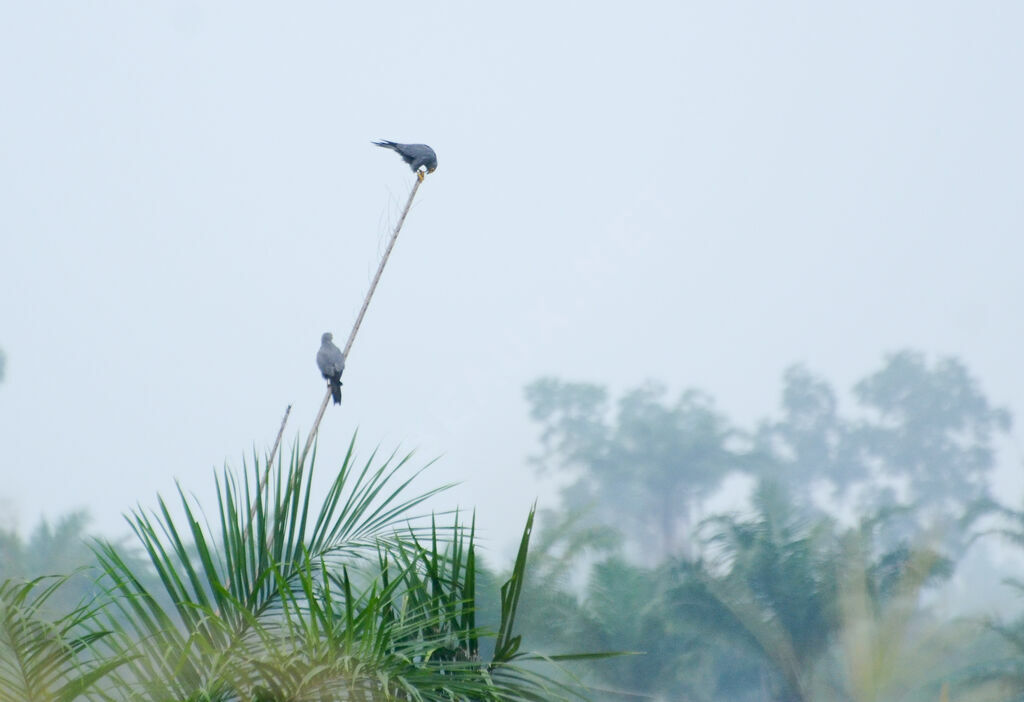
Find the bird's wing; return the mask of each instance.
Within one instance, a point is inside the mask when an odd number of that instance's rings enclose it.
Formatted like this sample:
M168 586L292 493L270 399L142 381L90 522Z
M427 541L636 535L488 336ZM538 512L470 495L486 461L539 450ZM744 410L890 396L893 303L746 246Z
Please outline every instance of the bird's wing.
M338 347L332 344L330 351L330 359L334 372L339 375L344 371L345 365L345 359L344 355Z
M323 345L318 351L316 357L317 365L322 374L326 377L328 377L333 374L333 365L329 346Z

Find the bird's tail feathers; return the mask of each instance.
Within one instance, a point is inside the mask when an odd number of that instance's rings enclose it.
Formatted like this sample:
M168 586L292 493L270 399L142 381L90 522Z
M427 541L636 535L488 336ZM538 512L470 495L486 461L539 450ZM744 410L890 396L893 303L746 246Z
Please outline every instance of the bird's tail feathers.
M331 378L329 381L330 388L333 401L336 405L341 403L341 383L339 378Z
M375 141L371 143L381 147L386 148L393 149L397 146L396 142L385 140L381 140L379 141Z

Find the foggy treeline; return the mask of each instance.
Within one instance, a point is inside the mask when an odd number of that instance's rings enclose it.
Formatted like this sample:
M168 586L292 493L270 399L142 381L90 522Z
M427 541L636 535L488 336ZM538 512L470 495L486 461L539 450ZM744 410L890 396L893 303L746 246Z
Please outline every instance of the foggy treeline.
M689 389L674 398L654 382L613 397L601 384L539 378L524 389L529 412L541 437L530 461L540 472L557 475L563 485L559 508L544 511L527 560L525 544L511 573L476 559L471 529L453 522L449 539L432 530L382 548L373 566L350 579L353 551L344 551L341 570L293 574L310 589L300 611L326 596L329 622L342 622L340 639L350 648L361 635L391 654L415 640L418 652L372 669L390 682L379 689L403 699L556 699L555 693L514 684L479 687L481 669L500 678L501 661L514 662L521 646L551 654L620 652L621 656L572 663L549 682L560 691L578 674L594 700L1014 700L1024 698L1024 619L1015 618L1014 592L1024 586L991 560L992 544L1019 558L1024 536L1020 496L991 494L999 438L1011 429L1011 413L991 403L963 362L906 351L887 356L879 369L856 383L848 397L804 365L783 373L779 414L748 428L734 424L706 393ZM177 609L187 632L236 605L217 588L234 593L240 585L229 577L218 585L174 583L176 568L222 579L212 552L258 553L274 541L264 533L257 540L223 502L219 545L197 541L194 527L179 536L168 513L130 521L144 548L85 541L87 518L77 512L23 535L11 529L0 533L0 578L26 578L97 566L102 578L81 570L48 597L47 609L60 614L111 592L129 599L155 594L151 610L111 604L111 622L129 622L140 636L140 622ZM260 690L258 699L301 699L298 670L309 678L310 662L261 663L258 686L248 677L226 683L186 654L194 675L125 663L138 654L126 642L80 664L97 679L118 669L126 686L150 675L181 678L146 691L149 699L248 699L239 689ZM379 641L357 622L393 623L387 572L404 558L402 597L434 613ZM195 598L203 616L181 613L188 598ZM4 586L6 624L12 611L10 583ZM426 666L435 677L418 681L409 674ZM218 635L205 634L204 645L217 650ZM166 553L158 531L174 536ZM304 549L276 553L286 562ZM255 523L268 532L277 518ZM331 675L354 675L328 666Z
M592 665L587 678L598 688L595 699L624 700L639 692L666 700L1011 700L1024 695L1024 621L991 614L1020 611L1013 594L1022 587L988 558L994 541L1018 557L1024 542L1024 515L1016 495L993 496L990 479L996 464L996 443L1012 426L1008 410L992 405L962 362L905 351L887 356L880 368L855 384L848 402L828 381L800 364L783 373L780 414L749 428L735 426L707 394L691 389L674 398L654 383L625 392L613 402L604 386L544 378L525 388L531 416L539 426L542 450L533 459L540 470L567 477L559 510L544 514L543 545L534 559L524 628L540 648L631 651L644 653ZM715 509L724 487L733 491L745 484L750 492L741 505Z

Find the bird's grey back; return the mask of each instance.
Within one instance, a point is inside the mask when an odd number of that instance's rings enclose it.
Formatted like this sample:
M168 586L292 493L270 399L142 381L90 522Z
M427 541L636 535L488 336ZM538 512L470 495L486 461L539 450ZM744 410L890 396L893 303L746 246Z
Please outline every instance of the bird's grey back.
M424 144L412 144L407 146L408 153L412 158L410 165L415 171L424 166L429 171L436 170L437 164L437 159L436 154L432 148Z
M432 172L437 169L437 159L436 154L432 148L425 144L404 144L384 140L373 143L379 146L391 149L397 152L410 167L415 171L422 167Z

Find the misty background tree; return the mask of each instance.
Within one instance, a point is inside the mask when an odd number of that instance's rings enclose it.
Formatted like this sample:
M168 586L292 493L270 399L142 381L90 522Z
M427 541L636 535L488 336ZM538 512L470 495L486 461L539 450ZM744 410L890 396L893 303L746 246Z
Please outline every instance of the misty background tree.
M948 583L980 531L973 526L996 462L995 440L1011 426L1010 412L990 402L964 364L950 357L931 360L915 350L890 354L845 396L802 364L783 372L780 411L747 431L728 418L707 394L687 389L674 400L655 382L625 392L615 401L601 384L541 378L524 389L530 416L538 425L541 451L532 460L541 472L558 473L566 480L560 513L544 515L554 535L541 539L532 583L524 594L531 631L559 645L571 640L587 648L643 651L645 655L610 661L589 673L600 700L627 700L640 693L666 699L723 700L934 700L953 690L961 700L1006 700L1004 688L983 670L998 659L1006 670L1024 660L980 620L948 618L922 604L924 595ZM746 476L755 487L739 510L708 515L708 503L729 475Z
M860 423L855 431L866 460L876 463L881 473L900 477L908 487L906 500L940 508L962 508L969 503L989 496L988 478L995 463L994 437L1009 431L1012 417L1007 409L993 406L983 394L963 363L953 358L940 359L930 366L921 352L905 351L889 356L883 368L858 383L853 389L857 400L873 417Z
M993 405L979 389L977 381L959 360L944 357L929 365L923 353L906 350L887 356L881 368L853 385L852 394L858 412L852 415L842 415L834 388L803 366L793 366L783 374L782 418L762 422L756 434L756 444L770 474L785 480L793 491L807 499L813 486L825 486L837 498L855 497L865 504L894 503L916 504L960 514L972 503L988 496L988 478L995 464L995 438L1009 431L1012 422L1008 410Z
M731 445L738 433L717 410L709 396L693 388L682 393L676 401L668 402L665 388L653 382L623 394L612 416L606 389L594 384L565 382L548 377L531 383L525 390L531 418L540 424L542 453L533 460L544 471L571 470L576 480L561 490L565 510L589 514L590 522L614 525L645 560L652 563L687 549L686 529L701 500L716 490L728 474L742 466L745 456Z

